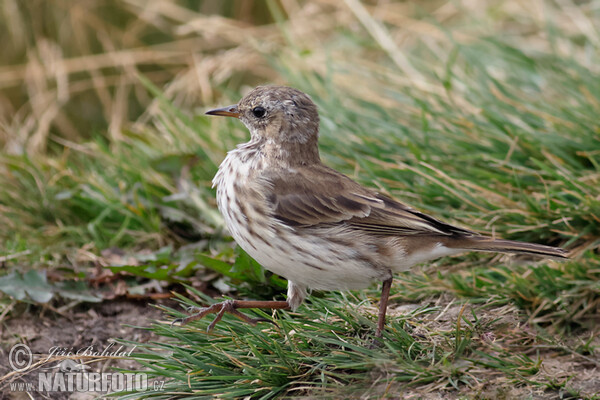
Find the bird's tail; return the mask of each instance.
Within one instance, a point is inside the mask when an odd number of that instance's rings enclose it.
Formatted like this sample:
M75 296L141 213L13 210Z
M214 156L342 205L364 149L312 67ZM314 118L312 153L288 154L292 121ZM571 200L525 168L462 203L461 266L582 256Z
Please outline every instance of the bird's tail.
M559 259L569 259L568 250L560 248L537 244L514 241L508 240L496 239L484 236L471 236L458 239L446 244L447 247L466 250L475 251L497 252L504 253L527 254L542 257L547 257Z

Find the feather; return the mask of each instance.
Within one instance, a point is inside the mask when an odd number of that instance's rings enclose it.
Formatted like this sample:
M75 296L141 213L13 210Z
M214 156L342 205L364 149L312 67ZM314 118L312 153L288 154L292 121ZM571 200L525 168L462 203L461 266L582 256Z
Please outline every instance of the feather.
M297 227L325 225L340 223L375 235L394 236L404 236L428 234L449 235L475 235L473 232L441 222L375 191L363 187L346 176L321 164L315 164L294 169L270 170L264 178L270 192L269 198L273 211L273 216L284 223Z

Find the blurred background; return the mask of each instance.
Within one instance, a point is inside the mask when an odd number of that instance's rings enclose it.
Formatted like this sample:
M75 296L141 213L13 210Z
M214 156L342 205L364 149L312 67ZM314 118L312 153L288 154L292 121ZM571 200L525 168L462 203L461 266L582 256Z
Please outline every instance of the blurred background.
M162 229L159 197L176 191L182 167L195 181L209 179L228 148L246 137L240 124L208 120L202 115L208 106L230 104L256 84L288 84L310 93L322 109L323 149L329 162L349 172L361 167L370 170L357 175L383 189L395 189L409 201L435 210L436 196L432 192L424 199L410 192L418 176L406 169L424 167L417 162L436 161L422 172L441 176L456 166L444 164L440 150L461 170L490 156L506 167L512 158L528 164L532 152L554 165L542 148L519 151L533 135L538 143L550 143L580 159L576 163L595 168L598 125L593 110L597 105L597 2L558 2L333 1L162 1L6 1L2 1L0 32L7 41L0 54L0 118L2 237L6 253L16 252L39 243L42 248L68 238L75 247L92 246L96 252L109 245L146 242L161 244L169 242ZM205 192L194 219L218 225L211 194ZM476 223L480 229L491 229L493 219L502 218L505 211L499 210ZM441 194L442 200L455 209L466 198ZM547 222L562 218L575 218L548 208ZM593 196L586 198L575 207L597 207ZM462 204L481 211L480 198ZM470 197L480 195L481 188L462 188ZM332 140L340 145L334 155L327 151ZM393 164L371 164L368 155ZM557 230L578 230L563 223ZM589 226L581 230L597 233L597 228ZM589 210L570 210L587 216ZM543 230L530 237L550 235ZM377 175L390 167L397 171Z
M214 297L222 292L267 299L284 292L285 281L264 271L232 244L216 206L210 182L226 152L249 136L240 122L204 117L204 110L237 102L242 95L258 84L285 84L309 93L321 110L321 155L327 164L414 207L464 227L512 239L569 247L577 261L565 264L513 265L509 259L492 255L467 255L445 259L403 276L394 291L401 300L421 300L445 293L477 303L513 304L527 322L558 330L557 336L580 328L594 339L600 311L600 120L600 1L520 1L264 0L88 0L0 1L0 144L0 288L1 320L23 304L63 306L65 298L78 304L121 298L155 300L193 287Z

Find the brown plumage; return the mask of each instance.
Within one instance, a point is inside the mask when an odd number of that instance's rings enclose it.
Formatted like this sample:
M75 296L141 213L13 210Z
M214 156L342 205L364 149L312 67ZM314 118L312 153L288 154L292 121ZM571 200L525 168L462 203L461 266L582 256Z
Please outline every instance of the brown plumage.
M297 308L306 296L307 289L338 290L366 287L374 281L383 281L377 336L383 328L389 292L394 272L408 269L418 263L466 251L485 251L527 254L562 259L568 258L566 250L548 246L490 238L466 229L450 225L420 212L374 190L364 187L342 174L322 164L317 146L319 119L316 106L307 95L293 88L277 86L256 87L236 105L206 112L210 115L238 117L250 130L252 139L228 153L213 181L217 188L217 200L227 226L239 245L266 268L288 279L288 298L286 302L256 302L232 301L213 306L185 319L184 323L214 312L219 313L210 328L228 311L250 322L254 322L236 309L254 307Z

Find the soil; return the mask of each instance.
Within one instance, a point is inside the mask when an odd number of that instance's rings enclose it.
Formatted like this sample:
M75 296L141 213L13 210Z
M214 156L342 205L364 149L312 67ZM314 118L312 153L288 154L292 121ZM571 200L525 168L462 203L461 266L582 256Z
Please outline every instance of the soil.
M55 311L22 305L25 310L13 310L0 326L0 375L0 399L20 400L25 399L75 399L80 400L97 398L101 393L97 392L41 391L26 392L15 389L17 384L31 384L38 388L40 372L45 373L54 372L61 368L70 367L74 369L83 368L88 372L115 372L114 367L130 369L134 371L141 367L133 360L125 358L96 357L104 351L104 355L116 352L124 352L135 351L132 346L115 342L115 339L143 342L160 340L154 333L142 327L149 327L152 321L163 319L163 312L144 301L124 300L104 301L91 307L82 306L60 314ZM15 373L7 361L12 347L22 343L29 347L33 355L33 367L26 373ZM74 359L72 364L64 364L64 355L78 354L91 355L86 358ZM153 304L159 303L153 300Z

